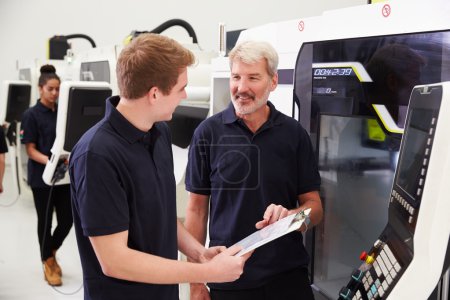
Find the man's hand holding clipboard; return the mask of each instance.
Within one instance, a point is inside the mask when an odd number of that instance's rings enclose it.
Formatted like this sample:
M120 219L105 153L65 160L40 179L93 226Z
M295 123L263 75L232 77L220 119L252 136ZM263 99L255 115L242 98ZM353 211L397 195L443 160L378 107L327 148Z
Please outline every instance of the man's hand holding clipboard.
M235 255L237 256L241 256L263 245L295 230L299 230L304 223L306 226L304 231L306 231L310 213L312 208L308 208L294 214L288 215L271 224L266 226L250 235L238 242L236 244L244 248ZM260 226L265 226L260 223L268 223L267 219L257 223L257 227Z

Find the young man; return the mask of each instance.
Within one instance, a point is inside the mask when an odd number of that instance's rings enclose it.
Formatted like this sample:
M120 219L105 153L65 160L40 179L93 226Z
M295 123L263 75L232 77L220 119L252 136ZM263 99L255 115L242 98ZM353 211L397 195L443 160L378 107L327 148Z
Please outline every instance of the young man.
M187 67L194 62L193 54L172 39L154 34L143 34L134 40L121 52L116 69L120 96L112 97L107 100L105 118L83 135L71 153L69 170L71 181L74 218L77 239L83 270L85 299L178 299L178 282L223 282L236 280L242 272L244 263L248 257L239 258L233 256L240 248L235 246L225 250L219 247L207 250L191 236L176 218L175 182L174 178L170 136L168 126L161 121L170 120L175 109L181 100L186 97ZM192 260L203 264L176 261L177 257L177 247Z
M201 123L195 132L190 148L186 179L186 188L190 193L185 226L200 242L205 243L207 221L209 216L209 229L210 245L232 245L253 232L290 214L308 208L312 208L309 227L318 223L322 217L322 208L319 194L320 178L309 136L297 121L277 111L268 100L269 94L277 87L278 79L277 71L278 55L269 43L248 41L237 45L229 54L231 73L230 83L231 103L226 109ZM232 283L219 284L209 283L209 293L203 284L191 284L191 299L233 299L313 299L307 269L309 258L302 242L302 232L296 231L257 249L245 267L243 277ZM302 226L301 231L306 231L308 227Z

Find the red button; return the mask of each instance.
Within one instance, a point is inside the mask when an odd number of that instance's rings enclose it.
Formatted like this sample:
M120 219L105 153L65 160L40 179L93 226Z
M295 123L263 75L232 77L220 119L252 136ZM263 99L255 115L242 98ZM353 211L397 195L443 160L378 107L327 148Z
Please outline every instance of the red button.
M361 261L365 261L367 257L367 254L364 250L360 255L359 257Z

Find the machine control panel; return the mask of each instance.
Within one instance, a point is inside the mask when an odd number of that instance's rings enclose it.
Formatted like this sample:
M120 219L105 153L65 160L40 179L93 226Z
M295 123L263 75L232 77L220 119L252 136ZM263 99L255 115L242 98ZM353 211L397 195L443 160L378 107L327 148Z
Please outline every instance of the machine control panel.
M368 253L363 253L360 258L364 261L362 265L352 273L349 283L339 291L339 299L358 300L386 299L395 288L415 257L414 241L421 208L433 201L439 201L430 194L434 191L427 182L439 181L441 177L437 173L439 160L432 157L438 130L438 118L442 101L450 100L443 97L443 88L439 85L417 87L413 90L408 111L404 135L402 140L398 162L392 189L389 198L389 217L387 225ZM448 152L439 147L439 154ZM439 135L442 139L443 133L442 128ZM421 225L427 223L422 220ZM407 278L412 278L410 273ZM403 293L397 291L397 295ZM426 199L423 204L422 199Z
M394 282L398 275L403 269L390 248L388 244L383 243L381 249L372 264L372 267L364 272L364 269L359 269L352 273L352 280L362 285L364 292L367 296L366 299L376 299L379 297L383 297L385 293L389 290L390 285ZM363 293L358 289L351 299L358 300L363 299Z

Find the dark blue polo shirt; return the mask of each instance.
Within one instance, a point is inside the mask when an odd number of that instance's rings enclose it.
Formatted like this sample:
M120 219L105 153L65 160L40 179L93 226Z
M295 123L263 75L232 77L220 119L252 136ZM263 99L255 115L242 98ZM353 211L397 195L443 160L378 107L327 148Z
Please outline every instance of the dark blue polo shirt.
M224 111L213 116L202 122L195 131L189 151L189 158L186 175L186 189L191 192L207 195L211 195L209 228L210 246L222 245L230 246L257 230L254 225L262 219L267 206L273 203L292 209L298 206L298 195L320 189L320 178L315 157L308 134L297 121L277 111L269 101L270 113L268 120L254 135L242 121L237 118L232 104ZM308 264L309 258L302 242L302 233L294 232L257 249L246 263L243 275L235 283L210 284L211 287L221 289L237 289L254 288L264 284L277 274Z
M56 137L56 128L57 110L52 110L41 103L40 98L36 104L25 111L22 118L21 129L21 144L36 143L36 149L50 158L51 156L51 149ZM28 184L33 188L49 187L43 182L42 175L45 168L45 164L41 164L31 159L28 159Z
M168 126L164 123L156 123L149 132L142 132L126 120L115 108L119 101L118 96L107 99L105 118L84 134L71 153L69 171L71 180L72 202L74 222L83 271L85 299L178 299L178 285L160 285L137 283L108 277L103 274L88 237L112 234L129 230L128 246L136 250L170 259L177 259L177 226L175 184L170 136Z

